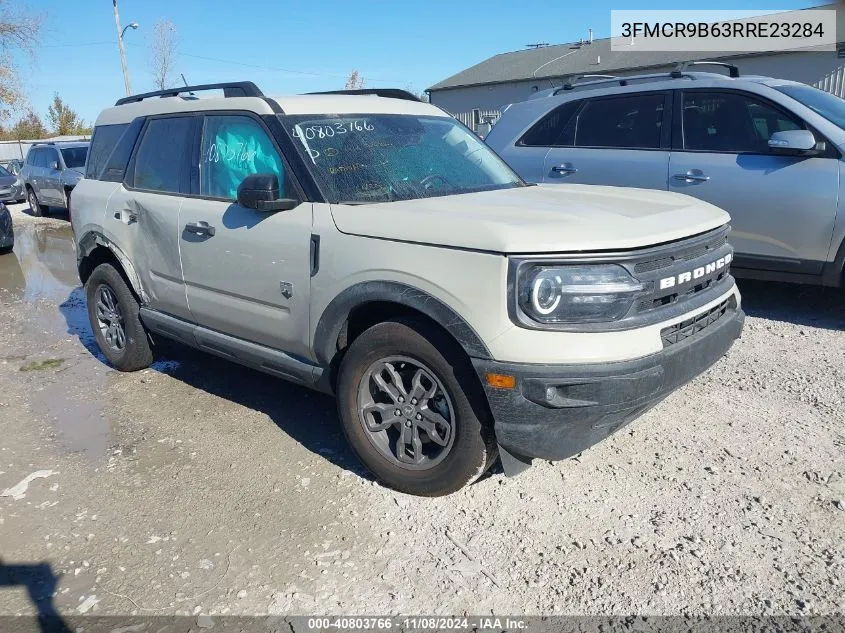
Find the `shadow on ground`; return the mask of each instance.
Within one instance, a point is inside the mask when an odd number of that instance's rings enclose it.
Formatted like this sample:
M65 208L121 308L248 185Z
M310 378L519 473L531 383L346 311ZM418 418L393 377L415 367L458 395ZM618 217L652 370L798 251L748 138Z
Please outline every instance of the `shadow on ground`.
M38 627L42 633L70 633L70 629L65 623L56 609L53 600L59 580L48 563L22 564L7 565L0 558L0 589L19 587L24 587L30 600L37 609Z
M156 361L151 368L213 395L264 413L283 431L310 451L359 476L372 480L371 475L363 468L344 437L337 416L334 399L328 396L176 343L161 341L156 349ZM82 288L74 289L59 308L65 320L68 333L78 338L82 345L102 363L108 364L99 349L88 319L85 295Z
M42 217L47 217L55 219L71 221L66 209L55 209L51 207L47 210L45 210L42 204ZM28 206L25 208L20 209L20 212L31 217L36 217L31 208Z
M747 280L738 280L739 288L742 295L743 309L750 316L827 329L845 330L845 289Z

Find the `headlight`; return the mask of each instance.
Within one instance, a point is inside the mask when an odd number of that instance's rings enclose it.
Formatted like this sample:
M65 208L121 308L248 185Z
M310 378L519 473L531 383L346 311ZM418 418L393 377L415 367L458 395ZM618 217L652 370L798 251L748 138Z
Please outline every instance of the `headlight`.
M547 265L527 266L520 270L518 282L518 300L520 309L531 319L540 323L576 323L613 321L622 318L629 310L636 296L645 287L629 275L625 269L617 265L591 265L553 266Z

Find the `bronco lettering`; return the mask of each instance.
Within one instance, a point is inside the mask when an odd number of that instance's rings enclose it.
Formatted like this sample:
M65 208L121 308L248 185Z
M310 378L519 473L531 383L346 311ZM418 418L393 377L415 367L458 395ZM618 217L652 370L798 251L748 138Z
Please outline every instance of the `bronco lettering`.
M732 255L730 253L721 258L704 266L695 268L691 271L683 272L678 275L661 279L658 286L661 290L670 288L687 283L695 279L699 279L718 270L726 267L732 261Z

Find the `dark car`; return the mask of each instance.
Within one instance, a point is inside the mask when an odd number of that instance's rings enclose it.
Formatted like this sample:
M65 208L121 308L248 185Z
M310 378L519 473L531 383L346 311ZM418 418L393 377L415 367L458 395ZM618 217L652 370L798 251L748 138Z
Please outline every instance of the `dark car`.
M9 209L0 201L0 255L8 253L12 251L14 244L14 235L11 215Z
M21 180L14 174L4 167L0 165L0 201L5 202L23 202L25 197Z

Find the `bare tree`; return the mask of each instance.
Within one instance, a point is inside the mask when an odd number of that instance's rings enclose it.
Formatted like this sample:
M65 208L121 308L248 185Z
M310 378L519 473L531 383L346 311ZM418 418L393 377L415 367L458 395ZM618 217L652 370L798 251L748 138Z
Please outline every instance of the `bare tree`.
M358 70L352 70L352 71L347 79L345 84L344 89L349 90L355 90L364 88L365 84L363 77L361 77Z
M158 20L153 27L153 36L150 46L150 63L153 82L157 89L163 90L169 87L171 83L170 78L174 68L177 51L177 34L174 24L168 20Z
M15 53L21 51L30 55L34 54L38 45L43 17L20 9L13 3L8 0L0 0L0 118L7 118L12 111L20 110L26 101L15 60Z

